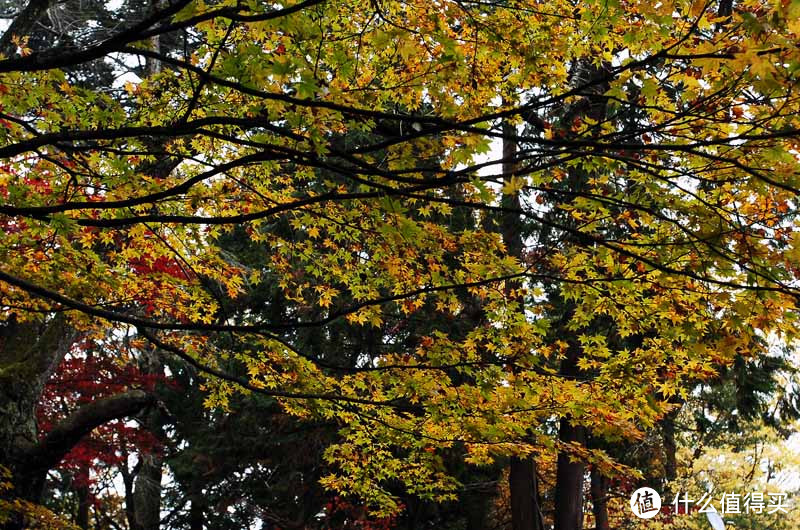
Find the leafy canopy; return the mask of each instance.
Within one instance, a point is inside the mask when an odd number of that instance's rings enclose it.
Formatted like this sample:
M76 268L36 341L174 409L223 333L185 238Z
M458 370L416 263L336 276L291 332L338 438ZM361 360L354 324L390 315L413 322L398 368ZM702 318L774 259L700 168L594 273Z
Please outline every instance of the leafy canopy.
M611 439L640 436L693 381L714 375L716 366L762 350L765 337L795 338L799 246L796 223L800 113L797 96L800 2L738 2L731 11L700 1L533 2L396 1L212 2L178 0L110 36L86 37L73 48L35 49L20 34L0 64L0 227L0 304L4 318L31 319L44 312L68 311L74 325L106 337L108 326L172 353L207 374L208 407L226 407L233 392L270 394L296 416L332 419L342 424L341 441L325 454L340 472L323 480L332 489L360 496L382 513L398 508L387 485L396 480L422 498L446 499L458 487L442 465L441 452L454 446L479 465L498 455L550 450L556 443L541 426L564 415ZM297 345L299 329L323 334L340 324L375 329L382 345L346 365L332 365ZM98 91L87 88L73 66L111 60L155 64L149 76ZM530 245L521 258L510 256L492 220L510 213L560 236ZM255 311L236 311L252 291L266 284L279 286L288 310L275 319ZM566 330L578 340L585 379L560 377L554 367L568 346L553 330ZM260 265L243 264L220 243L238 229L262 255ZM542 293L556 288L575 309L556 318ZM437 323L413 343L398 340L416 317ZM156 37L184 35L184 52L161 50ZM512 160L504 160L490 147L501 139L519 144ZM607 110L599 120L577 110L600 99ZM520 193L520 208L501 206L500 193ZM618 466L598 452L591 457L611 472ZM576 173L590 176L583 187L569 185ZM614 335L597 331L600 322L613 323ZM471 321L465 333L447 322ZM502 175L501 162L511 163L513 175Z

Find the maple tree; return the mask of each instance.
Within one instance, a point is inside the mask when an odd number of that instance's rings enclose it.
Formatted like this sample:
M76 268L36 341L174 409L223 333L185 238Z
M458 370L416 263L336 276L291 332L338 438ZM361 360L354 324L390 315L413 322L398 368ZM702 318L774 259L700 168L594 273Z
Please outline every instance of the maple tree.
M325 449L325 487L365 503L379 517L400 511L394 483L420 499L451 500L459 487L442 455L459 449L468 464L488 464L498 457L535 460L559 451L562 471L578 459L609 475L635 472L585 444L585 433L609 441L636 439L665 415L696 381L713 376L719 367L761 352L765 335L791 343L796 331L798 140L799 2L589 2L371 2L309 0L272 3L166 1L114 31L89 33L49 48L26 37L51 4L35 2L22 9L0 42L6 57L0 61L0 227L3 393L0 462L12 470L18 494L35 502L38 486L20 479L21 461L55 444L36 428L33 411L47 379L79 335L94 340L126 340L140 351L156 349L204 373L208 408L228 408L237 393L275 397L288 415L340 424L338 439ZM91 427L153 408L152 393L127 389L77 412L91 421L62 424L63 440L48 462L54 466ZM98 90L88 85L80 66L105 61L150 61L146 77ZM329 338L340 325L354 341L348 360L315 347L308 337ZM273 287L280 311L241 310L237 305L264 284ZM262 254L260 264L244 263L221 243L236 230ZM517 240L493 223L514 217L537 235ZM491 150L493 140L516 145L499 156ZM582 464L572 469L572 491L582 483ZM185 42L183 48L162 45L169 39Z

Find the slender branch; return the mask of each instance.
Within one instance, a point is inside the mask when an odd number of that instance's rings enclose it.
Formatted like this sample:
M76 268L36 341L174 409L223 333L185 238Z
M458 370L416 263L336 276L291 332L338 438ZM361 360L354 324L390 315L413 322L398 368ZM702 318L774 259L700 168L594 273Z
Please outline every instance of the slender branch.
M404 404L397 399L378 401L337 394L324 393L294 392L267 388L255 385L244 379L202 363L178 347L160 340L144 328L138 327L139 333L155 346L171 353L183 360L202 373L233 383L247 390L266 396L293 399L310 399L378 406L386 406L400 410L411 411L419 411L421 407Z

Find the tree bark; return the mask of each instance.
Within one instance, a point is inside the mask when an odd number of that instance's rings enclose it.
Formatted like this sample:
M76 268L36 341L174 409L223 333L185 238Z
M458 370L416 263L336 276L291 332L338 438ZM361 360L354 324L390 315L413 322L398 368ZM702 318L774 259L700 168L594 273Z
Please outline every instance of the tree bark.
M490 502L492 498L491 494L486 492L480 494L468 496L465 500L463 508L465 517L466 530L485 530L489 517Z
M556 477L554 526L555 530L581 530L583 526L583 492L585 464L563 450L558 453ZM569 417L560 419L559 434L559 440L564 444L576 443L586 446L586 432L584 427L572 424ZM567 353L567 357L562 361L560 372L563 376L574 377L578 375L577 361L580 355L579 345L571 343Z
M31 0L26 7L17 14L8 28L0 38L0 52L7 57L12 56L16 50L15 46L12 42L12 37L24 37L28 35L35 25L44 15L54 2L53 0Z
M47 380L77 339L77 333L69 326L64 315L57 315L48 319L20 322L13 316L0 325L0 464L11 470L14 496L28 500L38 500L43 484L43 473L32 472L31 465L37 464L35 452L39 447L36 408Z
M136 477L133 495L134 501L134 510L135 530L158 530L160 526L160 500L161 494L162 460L160 456L155 454L141 454L141 467Z
M135 414L155 402L155 397L141 390L135 390L96 400L82 407L56 426L34 447L25 453L25 457L35 463L33 468L46 471L56 466L67 453L87 434L97 427L112 420L127 417Z
M133 490L135 530L158 530L160 526L161 498L161 486L163 458L157 450L149 453L141 453L139 471L136 476ZM163 362L157 350L152 349L143 351L141 362L141 371L146 374L157 375L163 375ZM161 411L153 407L144 417L144 423L148 430L159 440L163 440L163 420Z
M512 516L512 530L542 530L544 525L540 505L535 461L533 457L519 458L513 457L510 462L509 477L510 500ZM512 211L520 209L521 204L518 192L503 195L501 205L510 210L502 214L500 222L501 232L508 254L521 260L524 247L521 222L518 214ZM504 137L502 150L504 182L509 184L514 177L515 164L514 160L517 149L516 142L509 138L517 133L514 126L506 122L502 129ZM521 287L520 282L509 282L506 292L510 295L511 291ZM519 311L524 311L524 300L518 296L514 301L519 307Z
M135 519L135 502L133 496L134 479L138 473L138 464L132 470L128 468L128 456L126 453L125 459L121 464L119 468L121 473L124 487L125 509L126 520L130 529L135 529L136 524Z
M661 421L661 427L663 439L664 463L664 478L665 482L662 486L663 495L668 499L672 494L670 483L671 484L676 480L678 467L676 453L677 453L675 420L680 410L678 407L665 416Z
M591 490L592 508L595 521L595 530L609 530L608 508L607 504L608 484L608 480L595 465L591 470Z
M581 530L583 526L583 494L585 465L582 461L574 460L566 451L559 451L556 476L554 530ZM590 118L599 122L606 118L607 99L601 96L609 89L608 81L602 81L612 71L609 62L598 65L585 58L576 62L570 75L572 84L577 87L587 85L582 98L567 108L565 113L566 123L572 123L574 119ZM585 427L573 424L570 417L565 417L560 420L559 431L559 441L566 444L576 443L586 446L587 431ZM567 341L569 345L566 358L562 360L559 373L563 376L576 378L582 375L578 367L578 361L581 355L581 346L574 339ZM585 189L591 175L581 169L573 169L570 175L571 191L578 192ZM564 309L565 323L569 321L571 310L568 305ZM580 245L582 241L571 241ZM567 238L574 239L575 235Z
M189 530L203 530L204 526L206 504L200 491L192 493L189 499L190 504L189 517Z
M509 485L511 497L512 527L515 530L521 529L544 530L544 523L539 501L539 491L535 460L531 457L522 458L512 457L510 465L509 480Z
M558 456L556 477L555 500L555 530L581 530L583 526L583 492L585 465L581 460L572 460L569 454L561 450ZM575 442L585 445L585 429L580 426L573 426L568 419L562 419L560 423L559 438L562 442Z
M81 408L59 424L39 442L35 444L26 444L22 447L11 448L11 453L5 463L13 473L14 496L36 503L40 499L47 471L57 465L61 460L82 438L96 427L114 419L130 416L137 413L154 402L154 397L142 391L137 390L96 400ZM23 521L16 519L2 527L7 530L23 528Z
M76 493L78 497L78 507L75 522L76 525L83 530L89 530L89 518L90 514L88 481L89 477L89 469L86 467L82 467L79 471L79 483L76 488Z

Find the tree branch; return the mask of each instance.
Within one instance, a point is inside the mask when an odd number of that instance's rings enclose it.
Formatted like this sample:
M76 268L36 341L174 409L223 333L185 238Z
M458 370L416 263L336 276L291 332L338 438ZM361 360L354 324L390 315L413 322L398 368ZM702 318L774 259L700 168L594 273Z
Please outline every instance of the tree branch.
M36 445L28 451L26 457L30 462L34 469L50 469L56 466L67 453L86 435L99 426L109 421L130 416L155 403L155 396L140 390L133 390L124 393L96 400L84 406L57 425Z
M0 52L7 57L11 56L15 50L12 41L13 36L24 37L29 33L36 23L52 5L53 0L31 0L24 9L17 14L8 28L0 38Z

